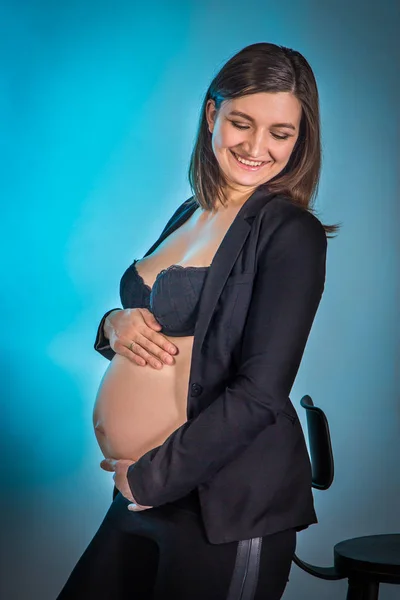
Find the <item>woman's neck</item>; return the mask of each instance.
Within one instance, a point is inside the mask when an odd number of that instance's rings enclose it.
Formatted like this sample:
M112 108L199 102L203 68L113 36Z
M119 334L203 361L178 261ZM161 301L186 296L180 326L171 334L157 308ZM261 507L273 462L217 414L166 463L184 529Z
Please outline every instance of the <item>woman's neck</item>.
M229 187L224 190L225 194L225 198L224 200L225 206L221 203L220 199L217 199L215 207L215 210L231 210L240 209L240 208L254 192L256 188L246 189L242 189L240 190Z

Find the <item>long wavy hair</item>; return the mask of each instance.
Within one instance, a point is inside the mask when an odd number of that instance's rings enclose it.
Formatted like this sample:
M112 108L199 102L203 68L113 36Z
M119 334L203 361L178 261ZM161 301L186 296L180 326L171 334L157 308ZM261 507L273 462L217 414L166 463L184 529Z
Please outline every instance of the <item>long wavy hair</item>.
M263 184L268 192L284 194L294 203L315 214L314 204L317 194L321 168L321 144L319 98L316 81L312 70L306 59L297 51L270 43L255 43L244 48L227 61L214 78L207 91L202 105L196 139L190 160L188 176L192 191L199 205L205 210L212 210L218 198L224 206L227 200L224 190L226 182L212 148L212 135L209 130L206 115L207 100L214 99L217 112L224 101L255 93L266 92L270 93L287 92L294 94L301 104L302 112L299 135L288 162L284 169L269 181ZM323 225L326 234L335 234L339 229L341 224Z

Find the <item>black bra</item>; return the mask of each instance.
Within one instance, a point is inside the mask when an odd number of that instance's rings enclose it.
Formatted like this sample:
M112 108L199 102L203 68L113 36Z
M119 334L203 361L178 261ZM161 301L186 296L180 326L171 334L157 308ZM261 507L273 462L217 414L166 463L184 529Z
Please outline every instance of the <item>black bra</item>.
M161 334L180 337L194 335L195 324L197 320L199 303L203 287L209 267L184 267L180 265L172 265L158 273L152 288L146 284L138 272L135 265L139 261L135 259L123 274L120 283L120 291L121 301L124 308L146 308L151 312L162 327Z

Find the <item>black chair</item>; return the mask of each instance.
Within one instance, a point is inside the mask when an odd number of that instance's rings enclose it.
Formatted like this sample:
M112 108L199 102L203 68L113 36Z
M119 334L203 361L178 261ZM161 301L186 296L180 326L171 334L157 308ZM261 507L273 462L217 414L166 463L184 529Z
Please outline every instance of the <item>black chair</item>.
M293 562L299 567L311 575L322 579L331 580L348 579L347 600L378 600L380 583L400 584L400 534L366 536L344 540L334 546L334 567L320 567L309 564L294 555ZM326 416L322 410L314 405L310 395L305 395L300 402L301 406L306 409L306 413L310 455L312 467L312 485L314 489L327 490L331 485L334 478L334 463L328 422Z

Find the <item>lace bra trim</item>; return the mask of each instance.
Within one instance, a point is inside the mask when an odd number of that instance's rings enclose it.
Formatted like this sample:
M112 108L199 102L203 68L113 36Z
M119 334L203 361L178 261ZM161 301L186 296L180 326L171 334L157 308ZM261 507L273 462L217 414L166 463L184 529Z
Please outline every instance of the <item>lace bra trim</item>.
M159 277L164 273L174 270L190 270L207 271L211 265L207 266L185 266L174 264L166 268L161 270L156 276L153 286ZM131 263L137 276L141 282L144 287L151 293L152 291L152 287L145 283L142 277L139 273L136 267L136 263L140 261L136 259Z

